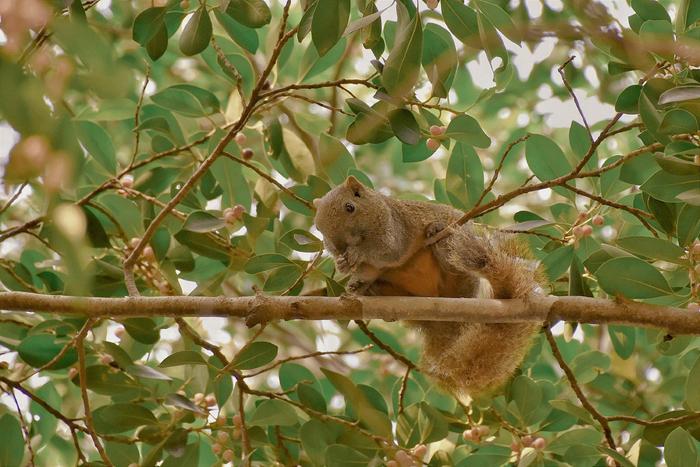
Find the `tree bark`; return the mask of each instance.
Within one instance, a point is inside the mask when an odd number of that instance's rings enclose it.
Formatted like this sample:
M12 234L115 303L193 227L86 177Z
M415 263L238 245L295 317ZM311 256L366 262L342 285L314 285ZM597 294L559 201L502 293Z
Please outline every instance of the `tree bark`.
M648 304L626 300L611 300L583 297L534 296L529 299L500 300L496 299L414 297L326 297L304 296L201 297L187 296L104 298L37 294L20 292L0 292L0 309L10 311L33 312L50 312L59 314L117 318L165 316L172 317L195 317L222 316L246 319L249 325L271 320L380 319L388 321L407 320L455 321L484 323L573 321L585 323L609 323L665 329L672 334L700 334L700 313L684 309Z

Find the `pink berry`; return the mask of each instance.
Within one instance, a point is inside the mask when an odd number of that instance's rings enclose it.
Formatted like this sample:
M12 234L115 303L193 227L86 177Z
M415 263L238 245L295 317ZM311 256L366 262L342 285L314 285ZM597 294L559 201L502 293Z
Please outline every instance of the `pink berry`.
M617 453L621 455L625 455L625 452L623 448L621 447L617 447L616 450Z
M469 441L473 440L472 434L472 430L471 429L467 429L462 432L462 437L465 441Z
M591 235L593 231L593 228L589 225L584 225L582 226L581 227L581 232L582 236L586 237Z
M233 212L234 214L237 218L238 219L242 218L243 215L246 211L245 207L241 206L243 205L238 204L233 207Z
M512 452L516 453L520 452L521 448L520 444L518 442L514 441L513 441L510 446Z
M203 402L205 395L202 393L196 393L193 398L194 402L199 405L200 404Z
M433 125L430 128L430 134L433 136L440 136L444 134L446 130L447 129L443 126ZM437 6L437 1L436 4Z
M610 456L606 456L605 462L607 467L616 467L617 465L615 459Z
M426 143L427 148L431 151L435 151L439 148L440 144L439 140L433 138L429 138Z
M122 197L128 197L129 195L129 194L126 190L122 189L119 189L116 191L117 195L118 195Z
M204 401L207 407L211 407L216 406L217 402L215 396L211 394L205 397Z
M530 435L526 435L521 438L522 445L527 447L531 446L531 445L533 441L533 437Z
M222 452L223 448L223 446L222 445L218 443L214 443L212 446L212 449L215 454L219 454Z
M225 443L228 441L229 437L228 433L224 431L218 431L216 437L217 441L221 443Z
M439 3L439 0L426 0L427 7L433 10L436 9Z
M592 219L592 224L596 226L601 226L604 224L605 220L603 216L599 215L595 215Z
M78 374L78 369L73 367L69 369L68 375L69 379L71 379L75 378Z
M147 259L151 260L155 259L155 254L153 248L150 246L146 246L143 250L142 255Z
M540 450L544 449L546 445L546 440L545 442L544 438L538 437L532 443L532 447L538 450Z
M121 339L125 334L126 332L124 327L121 326L114 330L114 332L115 336Z
M141 240L142 239L138 238L135 237L131 239L130 238L129 245L132 248L136 248L139 244Z
M247 161L252 159L254 155L254 151L250 148L245 148L242 152L243 159Z
M588 219L588 214L585 212L580 212L577 217L576 224L583 222Z
M572 232L575 238L581 238L583 235L582 230L582 226L577 226L573 228Z
M242 146L243 145L246 143L247 139L246 135L243 133L238 133L235 137L235 142L240 145Z
M478 431L480 436L483 437L487 436L489 433L489 427L484 425L480 425L479 427L478 425Z
M415 457L422 458L426 455L428 449L426 445L421 444L416 446L415 446L412 451L412 452Z
M241 427L242 425L242 417L239 415L241 414L235 414L232 418L233 425L237 427Z
M230 449L226 449L222 454L222 459L227 462L231 462L234 458L234 452Z
M393 460L388 460L385 465L387 466L385 467L400 467L398 462L392 459Z
M106 355L101 355L99 359L100 363L105 364L103 365L108 365L113 362L113 358L109 355L105 354Z
M134 177L131 175L125 175L121 177L120 181L122 185L126 188L132 188L134 184Z

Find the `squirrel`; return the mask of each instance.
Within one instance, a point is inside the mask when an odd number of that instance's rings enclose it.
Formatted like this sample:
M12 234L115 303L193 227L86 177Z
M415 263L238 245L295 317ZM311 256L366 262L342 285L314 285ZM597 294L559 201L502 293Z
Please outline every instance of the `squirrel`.
M538 272L528 264L528 249L513 237L479 230L469 223L453 229L450 235L429 245L427 241L461 217L463 212L443 204L395 199L377 192L350 176L344 182L313 202L316 208L314 223L323 236L324 245L333 257L339 272L351 275L345 292L358 295L447 297L524 298L538 290ZM533 336L541 325L534 323L464 323L429 321L410 321L409 325L417 327L423 337L421 368L445 389L455 393L460 398L488 395L498 390L508 381L522 361Z

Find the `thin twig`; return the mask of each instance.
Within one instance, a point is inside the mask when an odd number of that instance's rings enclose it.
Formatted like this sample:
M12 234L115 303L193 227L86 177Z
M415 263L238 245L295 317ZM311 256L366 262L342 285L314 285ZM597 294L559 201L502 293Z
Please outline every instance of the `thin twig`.
M144 97L146 89L148 85L150 77L151 69L150 65L147 65L144 82L140 92L139 97L135 111L134 116L134 123L135 139L133 152L128 167L131 168L135 161L138 152L141 132L138 128L140 123L140 111L143 104Z
M369 344L359 349L347 351L319 351L296 356L289 357L275 361L275 363L257 371L256 372L242 375L245 378L249 378L254 377L278 367L287 362L316 357L332 355L350 355L364 352L372 348L373 344Z
M581 106L579 101L572 87L566 78L564 70L574 59L576 57L572 56L558 68L558 71L566 88L573 99L577 109L582 119L588 134L590 140L592 143L594 139L589 125Z
M506 148L503 154L500 159L499 163L495 170L493 175L488 185L485 187L475 205L478 206L482 202L485 197L491 190L496 182L503 167L506 159L509 154L514 147L520 143L530 138L532 134L527 134L517 139L509 144Z
M403 355L399 353L382 341L370 330L365 322L361 320L354 320L354 321L364 334L371 340L380 348L392 356L396 360L404 364L407 368L414 369L418 369L417 365L409 359Z
M640 425L657 427L662 426L671 426L683 424L700 419L700 412L696 412L687 415L659 420L646 420L631 416L620 415L607 417L607 421L624 421Z
M549 327L544 327L544 333L555 358L564 372L572 388L583 406L600 424L608 444L611 449L615 450L616 446L611 430L608 423L608 419L604 416L592 405L584 394L573 372L564 359L558 347Z
M14 388L9 388L9 393L14 402L18 415L19 422L25 437L26 441L26 445L30 455L29 465L35 466L35 454L33 449L31 445L31 436L17 399L14 392Z
M0 209L0 215L2 215L17 199L28 184L27 180L26 182L22 183L12 196L9 199Z

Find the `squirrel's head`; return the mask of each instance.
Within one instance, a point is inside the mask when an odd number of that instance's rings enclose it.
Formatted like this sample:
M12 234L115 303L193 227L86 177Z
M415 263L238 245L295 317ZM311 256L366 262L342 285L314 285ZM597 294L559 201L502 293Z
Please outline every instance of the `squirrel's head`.
M388 220L387 207L384 201L384 196L364 185L353 176L349 176L344 182L323 196L313 201L316 211L314 222L319 231L323 234L326 247L335 256L343 254L348 246L355 246L361 244L365 239L377 235L376 231L381 230Z

